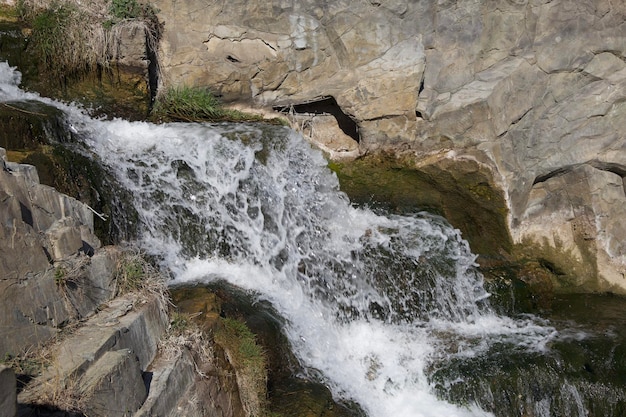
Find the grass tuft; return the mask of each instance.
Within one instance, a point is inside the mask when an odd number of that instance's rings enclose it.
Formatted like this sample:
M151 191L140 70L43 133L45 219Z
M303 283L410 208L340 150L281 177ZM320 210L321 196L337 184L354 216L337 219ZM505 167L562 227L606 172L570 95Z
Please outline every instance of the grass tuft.
M219 100L208 89L204 88L183 86L184 87L170 88L161 92L157 97L151 112L151 119L155 122L261 122L278 125L285 125L284 120L278 118L270 119L266 119L260 115L248 113L237 110L225 108Z
M218 100L208 91L203 89L186 87L170 89L158 96L152 111L153 116L176 121L190 121L213 120L221 118L223 114L223 110Z
M137 292L146 294L155 295L159 298L164 309L169 303L169 293L165 281L166 278L140 251L132 249L126 249L123 253L118 261L116 271L116 287L115 296L117 296L131 292Z
M235 369L242 402L247 415L252 416L264 416L267 405L267 357L265 351L257 342L254 333L241 321L224 317L219 328L214 335L214 339L226 352L229 360Z

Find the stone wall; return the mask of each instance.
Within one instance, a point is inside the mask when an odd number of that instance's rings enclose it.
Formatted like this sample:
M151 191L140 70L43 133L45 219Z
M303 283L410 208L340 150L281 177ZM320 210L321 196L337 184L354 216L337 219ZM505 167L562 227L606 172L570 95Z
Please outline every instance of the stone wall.
M163 85L207 86L228 101L238 101L261 107L283 107L334 99L339 109L355 122L359 133L351 148L344 141L333 150L326 139L322 146L338 159L343 148L351 156L385 150L410 156L418 161L438 152L453 150L451 161L473 160L491 174L494 186L503 191L509 213L507 221L512 240L531 257L545 257L548 262L582 267L558 269L563 275L554 282L564 289L626 292L626 250L620 243L626 236L619 220L626 196L620 184L626 171L625 135L622 122L626 119L626 3L606 0L461 0L293 1L283 0L241 1L156 0L165 29L159 53Z

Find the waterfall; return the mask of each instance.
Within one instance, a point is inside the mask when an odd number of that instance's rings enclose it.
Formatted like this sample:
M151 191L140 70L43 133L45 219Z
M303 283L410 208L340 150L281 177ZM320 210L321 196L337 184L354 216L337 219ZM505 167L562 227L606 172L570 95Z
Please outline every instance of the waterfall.
M117 120L95 120L73 106L39 98L64 109L77 139L94 152L133 196L141 225L138 243L171 271L173 283L226 281L252 293L259 299L269 301L285 320L285 332L298 359L313 377L322 379L336 397L356 401L370 417L425 416L491 416L472 400L462 407L438 398L429 374L442 363L477 357L497 346L506 345L525 352L544 352L557 335L556 329L534 317L513 319L495 314L489 306L489 298L469 247L459 234L441 218L423 212L403 215L380 213L350 204L322 155L289 128L251 124L155 124ZM0 66L0 100L34 98L18 89L19 75L5 64ZM458 383L458 375L445 383Z
M424 370L434 361L445 360L451 355L472 355L494 343L518 339L530 349L543 349L554 330L528 321L515 321L494 315L486 302L488 298L467 243L443 219L423 213L402 216L377 214L365 208L355 208L339 189L336 177L328 170L324 157L290 129L258 125L160 124L88 120L74 123L86 142L118 176L118 180L134 195L142 224L141 243L145 250L161 258L178 282L208 282L222 279L255 293L258 298L269 301L288 322L284 330L304 367L320 375L337 396L357 401L372 416L437 416L488 415L475 406L461 408L436 399ZM447 344L454 338L461 349L452 353Z

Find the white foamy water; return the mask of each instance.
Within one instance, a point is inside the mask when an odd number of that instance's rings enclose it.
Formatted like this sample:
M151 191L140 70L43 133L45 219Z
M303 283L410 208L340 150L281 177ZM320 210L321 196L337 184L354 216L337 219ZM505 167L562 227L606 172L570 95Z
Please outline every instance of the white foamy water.
M69 121L87 147L94 151L134 197L141 224L139 244L148 252L159 256L173 273L175 283L225 280L269 301L287 322L284 329L300 362L313 374L320 376L337 397L356 401L371 417L428 416L490 416L473 404L464 408L435 398L427 373L428 366L452 356L459 357L481 354L494 343L506 342L540 351L554 335L553 328L532 320L515 320L493 314L486 303L488 299L467 244L443 219L426 214L402 215L381 215L364 208L355 208L338 188L337 178L327 169L325 159L299 136L286 128L246 125L171 124L159 125L138 122L93 120L79 110L47 100L68 112ZM2 100L32 98L17 89L15 72L0 64L0 91ZM450 340L454 340L455 350L449 347Z

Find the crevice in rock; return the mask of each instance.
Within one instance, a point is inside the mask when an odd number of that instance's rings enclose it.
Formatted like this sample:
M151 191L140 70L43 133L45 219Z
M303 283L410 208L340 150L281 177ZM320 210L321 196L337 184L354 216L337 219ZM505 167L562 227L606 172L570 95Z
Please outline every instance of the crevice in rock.
M262 39L259 38L259 40L265 44L265 45L271 49L271 50L276 51L276 48L266 41Z
M533 110L533 108L531 107L528 109L522 114L514 120L511 122L510 127L515 125L521 121L525 116Z
M555 264L552 262L544 258L540 258L539 261L540 265L555 275L560 276L566 275L564 271Z
M603 53L609 53L613 55L619 59L625 62L626 62L626 56L623 55L621 51L617 50L605 49L607 50L602 50L592 51L593 54L596 55Z
M357 142L361 141L359 136L358 127L355 121L346 114L345 114L337 103L334 97L330 96L326 96L310 102L280 106L273 106L274 110L285 113L304 115L332 115L337 121L338 126L345 134L349 136Z
M546 174L537 176L533 182L533 186L559 176L570 172L577 167L584 165L588 165L596 169L612 173L621 177L624 183L624 192L626 196L626 166L618 163L606 162L594 160L583 163L561 167Z
M616 163L597 161L590 161L588 164L594 168L604 171L607 171L615 174L623 178L626 177L626 166Z
M576 165L572 166L569 166L561 167L546 174L537 176L534 180L533 182L533 186L548 181L548 180L565 174L571 171Z
M153 104L157 94L160 76L160 67L158 61L158 49L162 35L163 29L163 24L159 22L156 14L151 14L148 18L148 26L145 32L145 40L146 56L148 60L148 86L150 98L150 106Z

